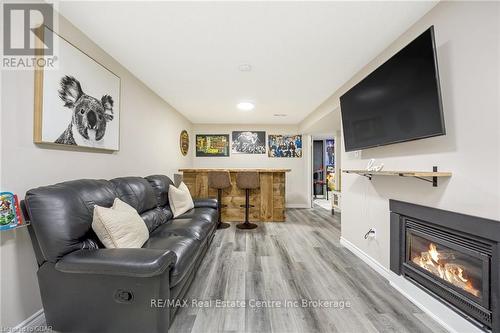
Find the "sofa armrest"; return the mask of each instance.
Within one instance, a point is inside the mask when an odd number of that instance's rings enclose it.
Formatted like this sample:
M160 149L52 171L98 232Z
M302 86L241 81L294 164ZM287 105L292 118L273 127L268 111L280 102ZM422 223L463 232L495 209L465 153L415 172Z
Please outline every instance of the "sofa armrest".
M194 208L203 208L201 207L217 209L217 199L213 198L205 198L201 199L193 199L194 204Z
M150 277L162 274L168 268L175 264L177 257L173 251L168 250L133 248L123 248L121 249L78 250L67 255L57 262L55 266L56 270L66 273L98 274L105 275L112 275L134 277Z

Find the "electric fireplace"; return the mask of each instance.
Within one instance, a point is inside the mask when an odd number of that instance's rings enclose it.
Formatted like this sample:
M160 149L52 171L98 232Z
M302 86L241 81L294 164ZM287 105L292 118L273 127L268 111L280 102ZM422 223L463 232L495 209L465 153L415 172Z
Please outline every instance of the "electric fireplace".
M456 311L469 320L486 331L500 332L499 299L500 222L437 209L394 200L390 200L391 218L391 250L390 265L392 271L403 276Z

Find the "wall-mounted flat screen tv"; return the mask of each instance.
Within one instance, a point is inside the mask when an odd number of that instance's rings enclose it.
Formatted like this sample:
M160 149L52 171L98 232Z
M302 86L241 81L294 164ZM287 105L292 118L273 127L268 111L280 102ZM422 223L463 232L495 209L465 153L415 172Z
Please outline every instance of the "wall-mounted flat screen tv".
M445 128L442 109L438 69L434 36L434 28L431 27L423 33L352 88L340 97L343 132L346 151L351 151L441 135L445 135Z

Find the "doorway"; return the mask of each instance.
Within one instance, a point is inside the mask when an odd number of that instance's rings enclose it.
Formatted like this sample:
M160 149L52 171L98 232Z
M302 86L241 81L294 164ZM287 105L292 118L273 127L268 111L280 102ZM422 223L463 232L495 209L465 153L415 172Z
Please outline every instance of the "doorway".
M334 135L325 135L320 137L313 137L312 154L312 196L313 206L317 206L329 210L333 209L332 203L333 195L333 190L335 192L336 178L336 140Z
M340 109L338 107L308 125L304 130L304 134L308 134L308 146L310 148L307 154L307 171L305 178L309 185L308 195L310 199L310 206L320 209L325 208L336 214L340 213L341 203L341 150L342 141Z

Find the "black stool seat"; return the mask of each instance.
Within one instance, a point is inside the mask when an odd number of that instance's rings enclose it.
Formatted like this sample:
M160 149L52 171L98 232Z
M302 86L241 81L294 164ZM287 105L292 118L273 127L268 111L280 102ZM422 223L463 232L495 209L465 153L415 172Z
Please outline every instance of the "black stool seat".
M237 228L242 229L252 229L257 228L257 224L251 223L249 221L249 211L250 207L255 207L250 204L250 190L254 189L258 189L260 186L260 176L258 172L239 172L236 177L236 183L238 188L245 190L245 205L240 206L245 208L245 222L237 225Z

